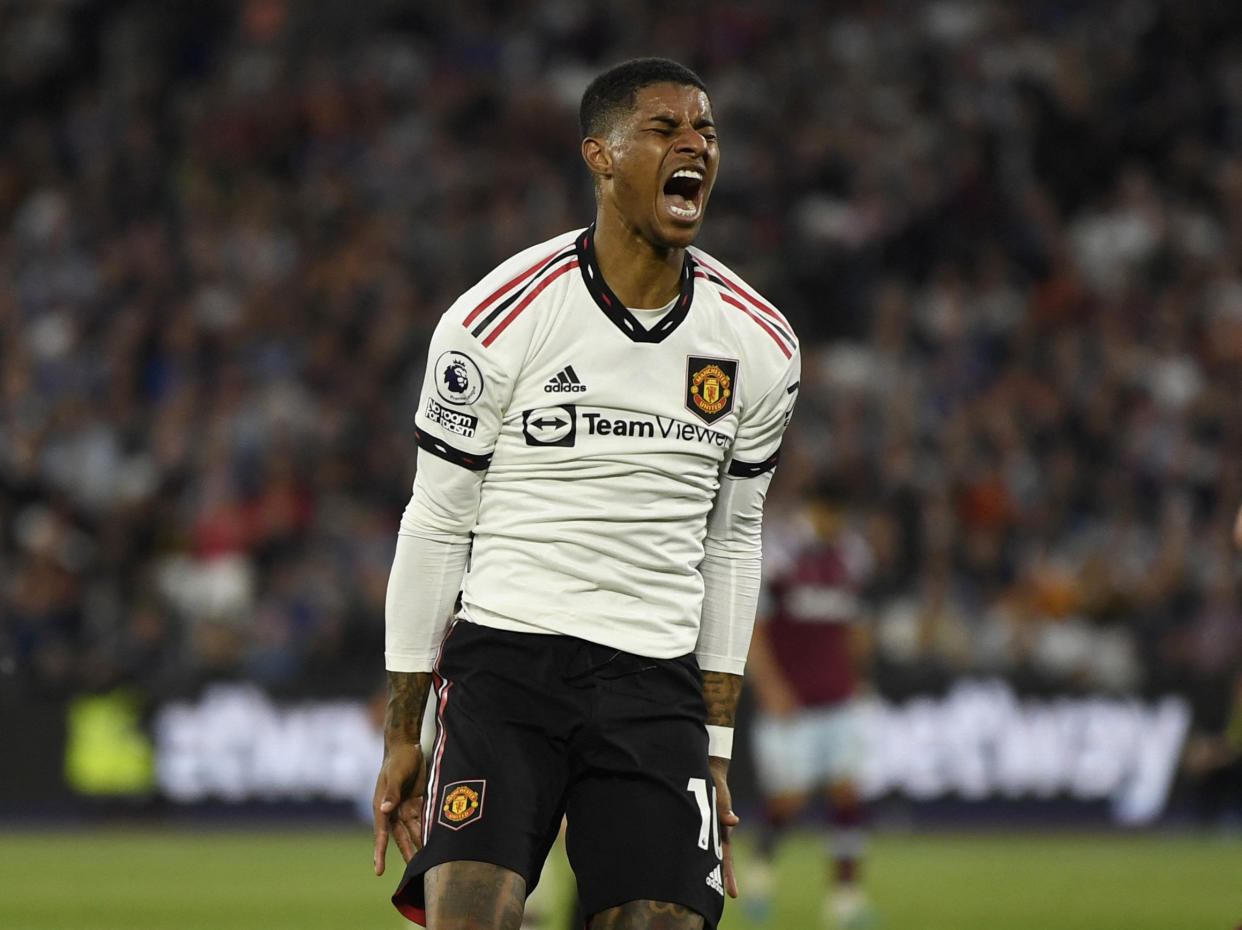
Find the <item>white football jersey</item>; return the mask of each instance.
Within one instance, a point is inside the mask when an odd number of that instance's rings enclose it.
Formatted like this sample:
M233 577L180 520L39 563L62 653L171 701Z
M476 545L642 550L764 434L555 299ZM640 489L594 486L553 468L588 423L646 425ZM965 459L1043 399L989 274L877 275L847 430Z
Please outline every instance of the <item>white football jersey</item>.
M686 250L679 298L661 312L624 308L601 278L589 229L564 234L510 258L457 300L441 319L433 337L416 422L419 476L402 531L444 539L474 534L469 567L463 583L461 615L472 622L507 630L567 634L643 655L668 659L694 650L705 593L699 568L707 545L738 558L759 557L762 500L798 390L798 341L784 318L725 267L698 249ZM727 482L745 482L757 495L720 494ZM733 513L728 502L744 496L753 503Z

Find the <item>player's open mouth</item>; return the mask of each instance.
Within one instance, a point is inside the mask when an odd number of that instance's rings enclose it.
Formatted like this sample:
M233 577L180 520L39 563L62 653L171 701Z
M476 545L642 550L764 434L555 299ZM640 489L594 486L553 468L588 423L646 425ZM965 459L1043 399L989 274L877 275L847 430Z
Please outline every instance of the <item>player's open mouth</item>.
M698 218L702 205L700 199L704 184L704 174L700 168L682 168L673 173L664 186L663 191L665 204L670 213L679 219L692 220Z

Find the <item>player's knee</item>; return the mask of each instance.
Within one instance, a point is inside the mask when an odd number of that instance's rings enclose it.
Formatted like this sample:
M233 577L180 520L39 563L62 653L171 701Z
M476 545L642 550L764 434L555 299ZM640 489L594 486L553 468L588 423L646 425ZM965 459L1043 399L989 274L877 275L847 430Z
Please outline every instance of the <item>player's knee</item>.
M840 808L853 808L858 806L860 802L860 797L857 786L853 781L841 780L833 782L829 787L828 792L829 799L834 806Z
M705 921L702 915L683 905L639 899L599 912L589 920L589 930L702 930Z
M804 792L790 792L770 795L764 799L764 814L773 825L783 825L796 817L806 806L809 802L809 794Z
M496 864L472 861L451 861L432 867L424 874L424 891L428 930L519 930L522 923L525 899L525 880L521 875Z

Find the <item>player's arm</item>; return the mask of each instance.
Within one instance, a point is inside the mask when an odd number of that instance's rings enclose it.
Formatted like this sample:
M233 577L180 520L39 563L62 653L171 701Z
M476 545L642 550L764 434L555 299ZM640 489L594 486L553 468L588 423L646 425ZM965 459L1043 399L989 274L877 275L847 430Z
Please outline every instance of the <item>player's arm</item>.
M731 829L740 821L732 809L731 793L727 781L738 701L759 591L761 550L754 514L761 514L763 497L771 474L746 481L742 486L726 478L722 484L708 524L709 528L700 569L704 582L704 601L696 654L702 673L707 717L709 762L716 790L717 813L721 830L725 890L733 898L739 894L731 856ZM752 523L756 532L745 531Z
M801 702L775 655L766 624L759 618L753 629L746 667L746 674L759 705L766 713L780 717L788 716L800 708Z
M725 887L730 896L737 897L738 889L731 858L730 833L739 820L732 810L727 778L737 706L759 599L762 545L761 540L763 503L776 464L780 441L791 414L799 376L799 357L795 351L786 370L744 417L725 467L707 527L700 572L704 582L704 599L696 656L703 672L704 696L708 712L709 762L714 778L724 854Z
M737 708L743 681L742 675L719 671L706 670L702 672L704 697L707 709L707 723L709 738L709 765L716 790L717 814L720 823L723 873L726 892L735 899L739 893L731 855L731 829L741 821L732 810L731 794L727 780Z
M739 893L731 855L731 829L740 821L732 808L731 794L727 780L737 708L759 588L760 550L756 534L753 549L721 549L713 539L709 536L700 570L704 580L704 603L696 654L702 672L707 718L709 763L716 791L717 814L720 826L725 890L733 898ZM761 512L763 492L768 479L760 479L761 488L749 487L743 495ZM729 504L719 497L712 515L732 524ZM735 497L731 484L722 484L721 494L730 499Z
M387 590L385 613L385 663L387 671L387 702L384 725L384 754L373 798L374 864L376 875L383 875L389 836L394 840L406 862L422 844L422 805L426 781L426 767L420 740L422 720L431 686L432 670L460 588L470 547L468 526L473 526L483 475L474 475L420 450L418 472L410 502L403 516ZM455 500L455 508L445 510L442 501Z
M384 722L384 755L373 799L375 849L373 864L377 875L383 875L389 836L394 839L404 859L408 861L421 844L421 800L426 786L426 769L420 739L423 714L431 683L431 672L399 672L387 671L387 701Z
M388 697L384 728L384 754L373 800L375 873L382 874L390 835L407 862L422 844L423 795L426 784L426 764L419 740L423 715L432 682L432 671L462 583L486 473L503 415L500 399L509 395L500 365L482 354L450 311L441 321L432 340L422 395L415 419L418 463L411 499L403 515L387 591L385 611L385 657Z

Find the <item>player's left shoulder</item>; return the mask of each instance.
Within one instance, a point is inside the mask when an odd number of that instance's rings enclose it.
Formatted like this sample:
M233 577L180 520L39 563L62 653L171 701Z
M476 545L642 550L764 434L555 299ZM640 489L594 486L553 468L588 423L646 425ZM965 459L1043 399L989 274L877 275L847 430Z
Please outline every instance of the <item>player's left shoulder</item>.
M716 305L722 324L737 332L752 353L771 356L772 363L780 367L782 360L796 359L799 353L799 342L793 327L778 308L724 263L697 247L691 247L688 251L693 262L696 281L696 300L702 292Z

